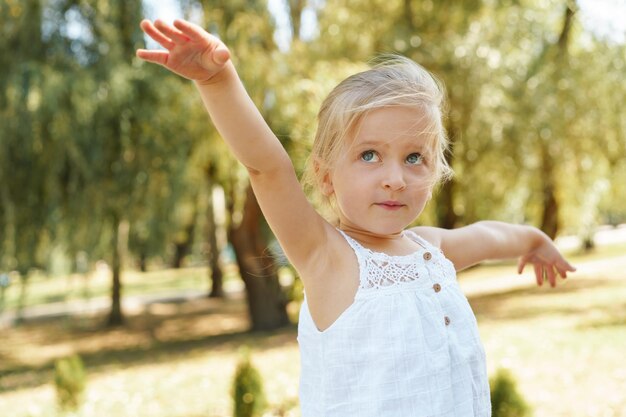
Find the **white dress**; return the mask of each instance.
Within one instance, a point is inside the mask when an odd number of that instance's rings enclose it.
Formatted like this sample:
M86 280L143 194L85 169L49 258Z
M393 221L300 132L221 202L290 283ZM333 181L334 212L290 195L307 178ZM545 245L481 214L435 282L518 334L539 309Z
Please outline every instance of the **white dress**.
M360 272L360 284L353 302L328 329L320 332L313 322L305 299L300 312L298 335L301 356L300 405L303 417L491 417L490 397L484 350L480 341L475 317L457 282L453 265L440 250L409 230L405 234L423 247L412 255L394 256L369 250L342 232L357 256Z

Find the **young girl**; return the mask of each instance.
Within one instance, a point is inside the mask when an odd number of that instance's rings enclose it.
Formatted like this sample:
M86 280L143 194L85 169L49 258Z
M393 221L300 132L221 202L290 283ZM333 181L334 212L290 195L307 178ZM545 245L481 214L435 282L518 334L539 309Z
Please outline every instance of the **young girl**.
M140 27L166 50L137 50L138 57L160 65L195 82L210 117L238 160L246 166L256 197L271 228L304 283L306 297L301 309L298 335L301 357L300 403L303 417L442 417L490 416L491 410L485 359L473 312L458 285L455 272L487 259L519 258L519 273L526 263L533 263L539 286L546 277L553 287L558 273L562 278L575 269L563 258L547 236L535 228L488 221L449 231L429 226L406 229L422 212L437 182L451 173L445 161L446 140L442 120L443 90L426 70L407 59L398 57L372 69L349 77L332 91L319 111L319 125L305 180L327 201L335 216L335 225L317 213L307 200L287 154L250 99L238 77L225 44L194 24L178 19L172 25L144 20Z

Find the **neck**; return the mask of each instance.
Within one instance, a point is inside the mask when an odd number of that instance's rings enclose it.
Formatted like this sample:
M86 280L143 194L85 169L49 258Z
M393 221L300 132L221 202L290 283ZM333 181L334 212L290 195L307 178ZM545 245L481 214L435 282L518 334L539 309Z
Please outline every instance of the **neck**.
M382 240L393 240L397 239L402 238L402 231L396 233L383 235L356 228L346 224L340 223L338 228L357 240L365 242L375 240L379 241Z

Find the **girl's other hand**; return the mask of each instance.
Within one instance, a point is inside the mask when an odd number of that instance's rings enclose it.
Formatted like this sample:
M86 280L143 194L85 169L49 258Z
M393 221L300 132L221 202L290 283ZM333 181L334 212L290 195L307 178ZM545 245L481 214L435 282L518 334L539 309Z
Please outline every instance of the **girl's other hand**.
M143 60L161 65L184 77L202 84L210 83L214 76L223 70L230 57L227 47L216 37L208 33L198 26L187 21L178 19L174 21L173 26L158 19L153 22L144 18L140 25L144 32L167 50L167 51L138 49L136 55Z
M539 246L519 259L518 268L518 273L521 274L524 268L527 263L533 263L537 283L540 287L546 278L549 282L551 287L555 287L557 274L563 279L567 278L567 272L573 272L577 269L567 262L550 239L546 237Z

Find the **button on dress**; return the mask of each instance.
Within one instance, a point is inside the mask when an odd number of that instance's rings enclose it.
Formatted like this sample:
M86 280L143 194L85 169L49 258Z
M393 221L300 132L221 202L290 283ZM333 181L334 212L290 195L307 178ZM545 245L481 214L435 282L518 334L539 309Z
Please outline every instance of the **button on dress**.
M423 248L412 254L403 256L392 256L365 248L352 238L340 231L355 252L360 270L360 284L353 302L330 327L320 332L312 320L305 297L301 308L298 329L298 341L301 355L300 406L303 417L491 417L491 405L484 349L480 340L476 320L469 304L458 284L454 267L441 251L411 231L405 231L406 236L417 242Z

